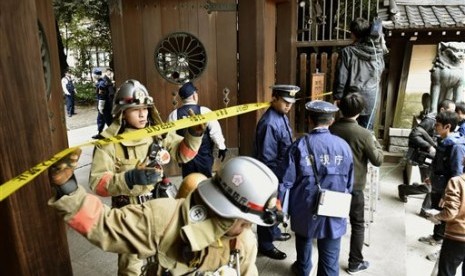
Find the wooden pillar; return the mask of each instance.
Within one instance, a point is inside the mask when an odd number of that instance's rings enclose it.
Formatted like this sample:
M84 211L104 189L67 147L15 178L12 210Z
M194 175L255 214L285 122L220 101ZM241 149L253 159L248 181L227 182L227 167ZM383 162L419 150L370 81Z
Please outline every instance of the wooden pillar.
M238 47L239 57L239 104L270 101L271 97L271 91L270 86L275 83L275 66L276 6L275 1L265 0L250 1L248 0L239 0L238 9L239 33ZM240 134L239 143L239 155L251 155L253 150L253 142L255 135L256 124L265 110L259 110L261 111L244 114L239 117L239 132Z
M276 83L283 84L292 84L300 86L296 83L297 53L296 45L297 33L297 22L296 18L297 8L297 1L285 1L281 0L277 5L276 43ZM290 122L290 124L293 128L294 133L297 131L295 121L295 117L296 109L299 108L304 109L305 100L301 100L295 104L288 115ZM300 99L306 95L303 87L301 87L302 91L297 95Z
M387 64L388 68L387 69L389 73L387 80L387 91L385 107L386 112L385 117L383 138L385 146L389 138L389 127L395 127L395 120L396 104L398 103L398 99L401 93L405 93L401 89L400 84L403 78L405 79L408 74L408 68L410 60L411 46L408 49L405 39L390 38L389 42L391 46L390 48L389 61ZM403 72L405 66L407 66L407 71ZM406 49L410 53L406 54Z
M64 122L64 108L60 82L60 76L54 20L51 0L2 0L0 6L2 13L0 17L0 35L1 39L0 56L0 111L0 144L0 182L3 183L50 157L67 146L66 129ZM53 210L47 206L47 201L51 196L51 190L46 172L20 189L0 203L1 230L0 247L1 271L2 275L72 275L65 225ZM39 20L43 33L39 35Z

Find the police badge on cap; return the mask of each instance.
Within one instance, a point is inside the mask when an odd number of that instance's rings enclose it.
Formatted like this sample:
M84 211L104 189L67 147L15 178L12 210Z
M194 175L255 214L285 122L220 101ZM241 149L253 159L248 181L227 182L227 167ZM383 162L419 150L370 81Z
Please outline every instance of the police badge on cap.
M305 107L308 111L316 113L320 113L331 114L336 112L340 109L338 107L331 103L325 101L319 100L316 100L308 102L305 105Z
M274 96L279 96L283 98L286 102L291 103L295 103L296 101L296 97L295 99L296 94L300 91L300 87L293 85L287 85L277 84L279 85L275 85L271 86L272 92Z

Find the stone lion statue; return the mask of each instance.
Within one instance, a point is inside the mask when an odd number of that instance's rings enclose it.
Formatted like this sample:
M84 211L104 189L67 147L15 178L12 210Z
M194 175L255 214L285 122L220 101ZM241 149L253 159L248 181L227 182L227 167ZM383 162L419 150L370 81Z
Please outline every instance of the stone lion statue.
M430 107L432 112L436 112L438 103L445 99L450 99L456 102L464 101L465 97L465 42L440 42L438 46L437 55L432 69L430 70L431 74L431 85L430 89L431 99L431 103Z

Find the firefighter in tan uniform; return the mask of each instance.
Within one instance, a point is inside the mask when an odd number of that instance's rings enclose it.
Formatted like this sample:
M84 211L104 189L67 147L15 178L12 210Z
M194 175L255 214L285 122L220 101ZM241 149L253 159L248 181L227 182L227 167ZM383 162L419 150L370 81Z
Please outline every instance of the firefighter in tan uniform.
M118 144L97 145L94 150L89 179L90 187L99 196L112 196L112 206L118 208L130 204L137 204L142 203L153 198L152 192L156 183L162 183L165 178L162 167L170 162L171 157L178 163L187 162L195 156L202 141L202 131L192 127L186 133L185 137L180 136L173 132L164 137L149 137L137 140L125 141ZM149 95L146 88L136 80L128 80L120 86L115 95L112 114L114 118L112 123L101 135L106 138L144 128L153 123L153 114L157 112L153 103L153 99ZM143 262L136 255L118 254L118 275L140 275ZM149 164L151 168L149 172L136 169L136 165L140 165L142 161ZM149 159L145 160L149 154Z
M255 264L257 251L256 239L251 228L252 222L264 226L270 226L278 222L281 214L276 205L277 178L269 168L257 160L249 157L237 157L227 161L214 177L202 181L197 188L184 199L163 198L149 201L143 204L110 209L96 196L86 193L83 187L77 185L73 172L80 154L80 150L66 157L49 170L50 180L57 193L49 201L49 205L55 208L68 224L95 245L106 251L137 254L142 258L152 256L153 262L143 269L146 275L259 275Z

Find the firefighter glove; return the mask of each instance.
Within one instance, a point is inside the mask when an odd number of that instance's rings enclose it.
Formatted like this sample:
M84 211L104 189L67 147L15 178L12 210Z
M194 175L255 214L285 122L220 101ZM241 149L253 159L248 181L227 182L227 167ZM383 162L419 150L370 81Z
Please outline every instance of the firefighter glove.
M66 183L72 176L77 165L80 155L82 151L79 147L77 149L70 153L54 164L50 167L49 172L49 176L51 184L55 185L60 186Z
M155 185L161 175L161 170L157 167L159 166L153 167L146 166L147 160L137 163L135 168L126 172L125 173L125 178L127 186L131 189L136 185Z

